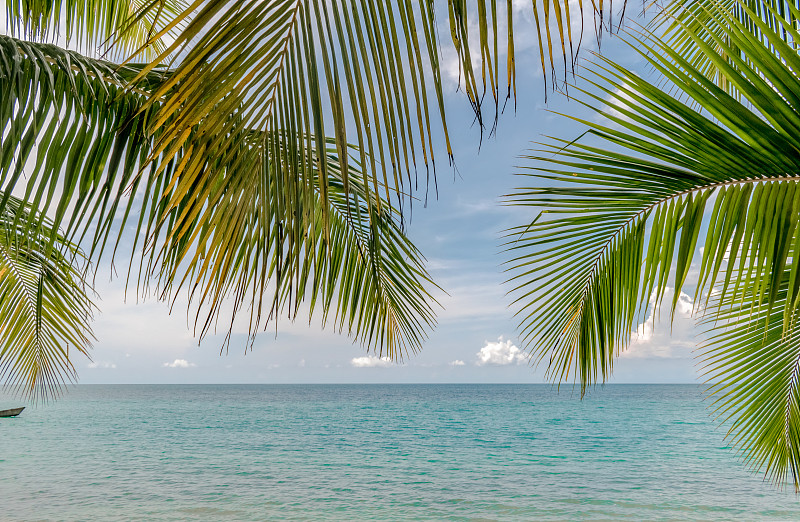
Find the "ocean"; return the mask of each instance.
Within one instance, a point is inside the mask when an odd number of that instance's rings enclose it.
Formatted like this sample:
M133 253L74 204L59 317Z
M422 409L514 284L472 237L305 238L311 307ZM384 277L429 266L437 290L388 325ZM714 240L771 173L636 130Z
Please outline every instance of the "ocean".
M800 520L800 499L791 489L779 490L745 467L723 440L725 431L713 420L701 387L690 385L609 385L592 390L583 401L571 386L466 384L456 385L82 385L71 388L59 401L26 409L20 417L0 420L0 520L552 520L599 519Z

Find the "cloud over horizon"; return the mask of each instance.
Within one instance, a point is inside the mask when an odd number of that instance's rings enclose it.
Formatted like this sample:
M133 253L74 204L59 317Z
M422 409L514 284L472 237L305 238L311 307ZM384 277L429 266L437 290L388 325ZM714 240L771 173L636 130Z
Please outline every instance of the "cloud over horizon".
M509 340L504 341L501 335L496 342L486 341L485 346L476 354L478 359L476 363L479 366L491 365L500 366L527 363L528 356Z
M162 365L165 367L170 368L187 368L194 367L197 365L184 359L175 359L172 363L166 362Z
M387 357L367 356L360 357L356 357L351 360L351 366L358 368L381 367L390 367L396 365Z

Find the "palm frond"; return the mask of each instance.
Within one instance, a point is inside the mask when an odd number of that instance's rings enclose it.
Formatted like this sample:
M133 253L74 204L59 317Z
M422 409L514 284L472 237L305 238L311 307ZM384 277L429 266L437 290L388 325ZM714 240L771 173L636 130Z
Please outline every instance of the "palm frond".
M72 242L80 243L89 231L93 231L91 258L102 248L109 236L119 205L132 204L125 192L135 186L141 161L145 159L151 143L145 131L148 114L139 114L150 88L164 78L160 72L151 74L130 87L131 81L142 69L134 65L119 67L109 62L89 58L53 45L27 42L0 35L0 91L3 95L0 111L0 155L0 185L6 196L0 199L1 212L13 190L21 194L21 198L42 213L26 215L31 227L40 226L46 211L51 213L54 234L61 228Z
M56 43L57 39L63 36L65 46L75 45L79 51L91 55L99 53L120 59L129 57L132 53L141 50L141 59L150 59L163 52L165 45L163 38L152 38L164 28L159 25L159 20L172 18L186 8L185 0L6 0L6 24L11 36L34 42Z
M170 78L168 71L154 71L136 81L133 88L123 89L142 69L135 66L116 67L46 44L32 44L5 37L0 40L8 68L0 87L14 94L2 114L4 145L0 174L5 190L24 188L25 198L49 212L75 242L87 242L89 256L97 262L106 253L116 252L127 225L137 225L131 234L134 252L129 273L144 294L153 282L165 300L187 288L198 311L198 326L201 338L215 326L225 303L233 302L231 324L244 305L251 307L250 336L281 310L290 310L293 318L305 296L321 305L324 316L334 307L339 327L373 348L400 357L404 349L416 350L433 322L431 284L419 254L402 231L396 210L365 187L368 182L348 145L348 161L342 162L329 140L321 146L325 157L316 157L317 146L296 148L296 128L273 133L254 132L243 126L241 118L232 118L233 145L208 156L193 156L194 138L173 154L160 156L143 169L158 138L144 132L157 107L141 112L148 93ZM183 162L197 174L192 177L177 174ZM41 223L26 215L24 225L34 229ZM343 163L348 163L349 187L345 193ZM209 312L200 322L201 309Z
M709 294L724 303L755 302L765 312L782 318L781 334L791 340L798 305L799 267L795 257L800 236L800 103L800 58L779 32L762 29L766 44L725 10L712 16L726 18L724 38L717 49L694 41L743 97L742 102L709 78L669 44L647 33L638 38L639 51L676 95L605 59L598 58L587 81L595 90L584 92L584 103L598 112L600 121L581 120L589 129L579 141L551 140L530 156L532 184L508 196L511 205L544 208L533 221L509 231L509 269L523 337L538 360L549 359L548 373L558 379L577 378L584 387L609 377L616 354L627 347L633 326L641 319L652 297L658 309L668 286L674 287L673 312L699 249L695 300L697 310L724 322L747 321L731 307L707 307ZM704 21L682 27L691 38ZM775 407L753 396L752 408ZM743 49L750 61L734 58L733 48ZM766 444L780 444L770 434L758 432ZM768 473L788 464L785 459L780 466L771 462ZM795 39L798 33L787 25L784 30Z
M735 68L742 61L753 67L747 49L739 49L728 40L726 35L727 27L732 23L751 33L754 41L759 41L768 47L777 35L787 44L796 50L798 43L794 35L797 28L800 3L795 0L774 0L767 2L760 0L703 0L677 1L672 2L652 20L651 25L654 32L663 31L663 38L678 53L685 57L694 68L736 97L741 97L735 85L729 82L727 76L703 48L713 48L717 54L729 57L728 65Z
M80 267L86 260L78 249L58 233L51 234L49 228L53 225L45 220L43 226L35 234L19 223L20 214L33 213L30 207L11 196L0 216L0 378L9 386L34 400L41 400L56 395L61 384L76 379L74 360L76 352L87 356L93 338L90 326L94 306L90 300ZM50 238L55 235L56 249ZM72 357L69 352L71 346L74 350Z
M727 436L740 451L745 462L755 469L764 469L772 482L780 486L790 483L797 492L800 485L800 448L797 441L800 436L800 324L797 320L798 304L788 305L792 266L783 272L773 303L768 302L760 289L761 278L737 273L740 286L738 294L716 295L711 298L709 313L703 322L707 328L705 345L699 350L703 357L705 374L711 384L709 392L716 396L714 406L716 415L729 428ZM787 329L784 311L792 307L792 317Z
M228 330L229 340L235 315L243 308L249 308L250 321L248 331L252 339L257 330L284 313L294 321L303 302L308 304L309 318L320 309L324 324L333 310L333 327L345 332L383 356L399 359L408 351L416 351L435 322L431 290L436 288L424 268L422 257L401 229L399 214L386 202L375 201L375 191L366 190L356 157L350 157L347 163L350 177L349 192L345 192L343 166L332 138L324 145L326 170L322 176L311 166L321 164L320 159L302 157L306 150L293 148L294 139L279 135L250 134L237 141L240 145L219 158L215 169L209 168L188 187L185 179L177 180L165 193L157 192L152 204L166 220L148 223L149 259L143 261L145 279L156 278L165 296L186 287L191 302L196 305L200 338L216 326L224 304L234 306ZM148 186L168 184L172 174L147 181ZM296 196L309 184L313 186L312 199ZM279 169L293 170L288 187ZM327 192L327 201L323 199L323 183ZM214 175L223 170L225 177Z
M309 287L311 307L318 300L322 303L323 321L335 309L334 326L356 337L362 345L373 348L379 357L401 360L410 351L417 352L436 321L433 306L438 304L430 291L437 289L424 267L424 259L402 230L398 213L385 203L378 209L375 202L367 199L370 194L355 180L349 198L345 191L337 166L335 151L331 146L329 161L332 165L329 189L329 200L333 208L330 232L330 255L326 251L322 239L325 233L321 219L317 219L315 230L317 237L316 263L306 263L297 279L298 295L305 295L301 290ZM316 215L321 215L322 200L318 197ZM359 198L352 201L354 192ZM350 165L357 164L352 158Z

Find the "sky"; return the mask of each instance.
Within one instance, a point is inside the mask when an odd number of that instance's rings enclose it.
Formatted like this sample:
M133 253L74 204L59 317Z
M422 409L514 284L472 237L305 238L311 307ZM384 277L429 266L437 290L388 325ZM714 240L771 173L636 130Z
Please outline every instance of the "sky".
M518 157L547 135L574 139L584 131L581 125L555 113L565 113L589 119L598 116L562 94L550 92L546 101L532 21L526 8L515 26L517 57L517 111L509 105L498 121L496 133L481 140L462 92L458 92L458 70L452 54L444 54L445 90L456 163L454 168L438 167L439 199L431 199L426 207L416 205L407 232L426 257L433 280L447 292L435 295L443 307L437 310L438 323L419 353L409 355L401 364L379 358L345 336L301 318L294 323L284 320L258 335L250 351L242 331L235 333L227 353L221 351L223 335L210 335L198 344L184 301L177 300L171 313L168 304L153 299L137 302L134 291L125 296L124 280L111 278L107 260L100 265L96 285L99 310L93 325L96 338L90 360L76 360L80 383L418 383L457 382L530 383L544 382L544 368L532 366L525 347L520 343L503 270L502 237L504 229L533 220L533 212L501 206L501 197L512 191L518 181L514 175L525 162ZM630 348L616 361L612 383L698 382L698 368L691 352L695 344L690 298L682 295L673 325L648 316L632 336ZM615 36L604 35L601 50L604 55L645 75L641 58ZM584 57L597 45L589 38L584 38Z

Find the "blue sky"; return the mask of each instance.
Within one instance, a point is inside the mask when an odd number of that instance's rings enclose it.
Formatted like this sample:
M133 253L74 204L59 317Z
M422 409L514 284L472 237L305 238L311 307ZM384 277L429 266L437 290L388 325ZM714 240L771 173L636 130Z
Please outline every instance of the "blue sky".
M379 359L344 336L301 319L294 323L284 320L258 336L251 351L245 352L245 335L235 334L227 354L220 354L222 335L209 335L199 346L193 334L184 301L178 300L171 315L167 304L151 299L137 304L133 292L124 301L124 280L109 280L108 260L101 264L96 288L101 298L94 328L97 339L93 351L93 361L77 360L80 383L198 383L543 382L543 368L532 368L519 342L502 269L501 231L534 218L533 213L501 206L500 197L514 189L521 154L545 134L573 139L583 131L581 125L548 111L565 112L589 119L597 116L559 93L550 93L546 105L536 42L531 21L522 19L514 26L517 43L517 108L510 104L498 123L496 134L479 142L479 134L462 93L457 92L457 69L451 56L445 55L446 91L456 168L448 168L441 155L438 168L439 198L430 200L426 208L417 204L407 230L426 257L432 277L448 294L439 294L438 324L419 354L411 355L401 365ZM696 369L691 354L693 325L686 306L679 309L671 335L668 323L651 322L641 325L629 351L617 360L613 382L697 382ZM640 59L616 37L603 36L603 54L645 75ZM593 38L584 37L584 57L592 50ZM523 17L529 16L527 9L519 11Z

